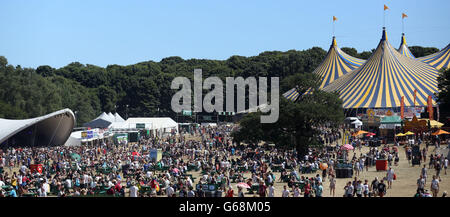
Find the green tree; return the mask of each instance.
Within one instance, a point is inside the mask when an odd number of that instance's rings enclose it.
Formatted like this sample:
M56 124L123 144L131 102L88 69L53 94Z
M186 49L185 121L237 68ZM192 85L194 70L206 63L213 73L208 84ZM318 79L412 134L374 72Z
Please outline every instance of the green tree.
M441 120L445 120L444 121L448 120L449 117L450 119L450 69L446 69L448 70L441 70L441 73L439 78L438 79L438 84L439 92L437 93L439 105L439 109Z

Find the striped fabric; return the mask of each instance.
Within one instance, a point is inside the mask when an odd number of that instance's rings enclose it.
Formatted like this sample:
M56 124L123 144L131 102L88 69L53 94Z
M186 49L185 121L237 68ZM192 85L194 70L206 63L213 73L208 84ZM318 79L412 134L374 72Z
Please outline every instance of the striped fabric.
M417 60L424 62L434 67L439 70L443 68L445 69L449 69L450 67L450 44L445 47L445 48L438 52L424 57L417 58Z
M401 96L405 96L405 106L414 106L414 90L417 90L416 106L426 106L428 94L435 98L434 93L438 92L438 84L437 79L439 72L431 66L405 56L401 54L388 42L385 30L383 28L383 35L377 48L369 59L359 68L345 75L324 89L329 92L338 91L341 99L343 100L343 106L345 109L352 108L385 108L400 107ZM433 98L433 104L436 104Z
M322 78L319 88L321 89L325 87L340 77L357 68L361 66L365 61L351 56L339 49L336 42L335 37L333 37L331 46L324 60L313 72L318 75Z
M415 56L412 54L407 45L404 33L402 33L402 37L400 46L398 50L401 54L413 59L415 59Z
M299 92L298 92L296 87L295 87L291 89L282 95L284 96L284 97L290 100L295 101L297 100L300 95Z
M298 100L303 96L308 94L312 94L312 88L308 88L303 94L300 94L297 89L298 88L293 88L283 94L284 97L294 102Z

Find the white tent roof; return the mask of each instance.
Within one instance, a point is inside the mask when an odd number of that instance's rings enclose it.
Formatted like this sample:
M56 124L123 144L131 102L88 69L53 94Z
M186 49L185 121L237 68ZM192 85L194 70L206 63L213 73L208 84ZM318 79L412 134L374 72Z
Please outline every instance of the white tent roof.
M359 125L360 126L364 124L359 120L358 119L350 123L352 124Z
M103 112L101 115L94 119L94 120L99 119L105 120L110 122L114 122L114 115L113 118L110 118L112 117L107 114L108 113Z
M178 129L178 124L172 119L168 117L155 117L151 118L131 118L127 119L125 123L133 128L135 128L135 124L138 123L142 123L146 124L146 128L151 129L164 129L173 128Z
M66 108L46 115L34 118L21 120L0 119L0 144L16 134L29 127L34 125L36 126L35 130L38 131L41 136L50 143L49 145L61 145L65 143L69 136L75 124L75 117L73 113L70 109Z
M117 112L114 114L115 120L115 122L125 122L125 121Z
M114 122L115 118L115 117L110 111L107 115L110 117L113 122Z

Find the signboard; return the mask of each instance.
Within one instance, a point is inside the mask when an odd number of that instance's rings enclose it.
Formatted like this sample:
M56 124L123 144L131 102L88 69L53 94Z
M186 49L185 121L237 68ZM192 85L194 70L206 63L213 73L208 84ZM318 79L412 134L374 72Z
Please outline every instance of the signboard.
M365 118L369 120L373 121L375 117L396 116L401 116L401 114L400 109L397 113L392 109L367 109L366 113L360 113L356 115L359 118ZM421 113L425 112L424 111L424 107L405 107L404 110L404 117L407 118L412 118L415 116L419 118L421 117Z
M94 137L94 132L92 130L88 130L90 131L87 131L87 138L89 139Z
M81 132L81 135L82 139L89 139L94 137L94 132L91 130L87 130L89 131L85 131Z
M149 154L151 161L157 162L161 160L162 158L162 149L150 149Z
M192 116L192 111L184 110L182 110L182 115L185 116Z
M145 129L145 123L136 123L136 128L139 129Z

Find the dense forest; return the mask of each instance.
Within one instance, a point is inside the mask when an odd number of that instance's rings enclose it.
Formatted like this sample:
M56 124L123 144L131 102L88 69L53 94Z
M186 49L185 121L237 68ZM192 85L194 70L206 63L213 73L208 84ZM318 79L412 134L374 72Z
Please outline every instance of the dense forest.
M203 78L210 76L217 76L221 78L241 76L245 78L251 76L260 77L280 77L282 94L290 88L283 79L291 75L302 73L310 73L318 66L326 55L326 51L321 48L313 47L313 48L301 51L291 50L285 52L273 51L264 52L254 57L233 56L225 60L190 59L186 60L179 57L172 57L164 58L160 62L148 61L125 66L117 65L109 65L105 68L93 65L75 62L57 69L44 65L35 68L23 68L19 65L15 66L8 64L6 57L0 56L0 118L19 119L36 117L65 108L69 108L76 113L78 126L98 116L102 111L109 112L118 112L122 117L151 116L175 116L170 107L171 98L175 91L169 88L174 77L181 76L193 79L193 70L200 67L203 71ZM435 48L425 48L416 46L411 48L412 53L417 57L428 55L439 50ZM353 56L364 59L369 58L372 53L367 51L359 53L353 48L342 48L342 50Z

